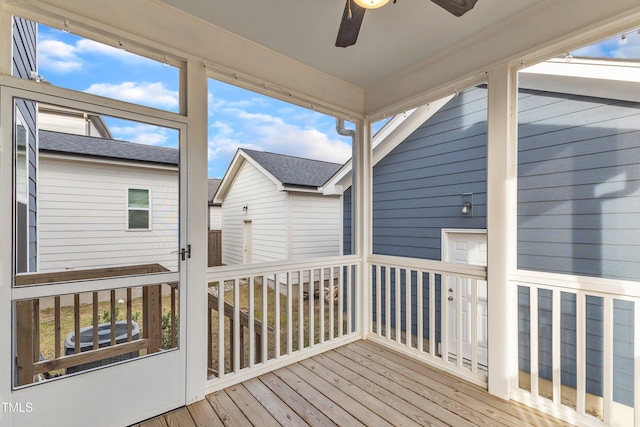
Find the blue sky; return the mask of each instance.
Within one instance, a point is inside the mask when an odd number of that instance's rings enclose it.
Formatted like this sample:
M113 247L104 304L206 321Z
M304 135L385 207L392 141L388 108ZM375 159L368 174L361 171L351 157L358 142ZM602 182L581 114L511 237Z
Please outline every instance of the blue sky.
M350 140L338 135L335 130L335 118L325 115L210 79L208 91L209 105L209 178L222 178L238 146L242 147L327 161L343 163L351 156ZM39 30L39 73L54 85L176 112L178 108L178 69L128 53L124 50L108 46L40 25ZM140 143L176 147L176 131L130 122L106 120L115 138ZM640 35L636 30L628 32L624 37L617 36L597 44L571 52L575 56L630 58L640 58Z

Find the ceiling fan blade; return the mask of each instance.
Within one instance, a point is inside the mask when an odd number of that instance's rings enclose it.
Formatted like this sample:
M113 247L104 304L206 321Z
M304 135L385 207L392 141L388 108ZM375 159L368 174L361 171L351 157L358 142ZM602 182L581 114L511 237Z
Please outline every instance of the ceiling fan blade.
M361 7L351 0L347 0L345 6L337 37L335 44L336 47L347 47L355 44L357 40L358 34L364 17L365 9Z
M443 8L452 14L458 17L462 16L464 14L473 8L478 0L430 0L434 3Z

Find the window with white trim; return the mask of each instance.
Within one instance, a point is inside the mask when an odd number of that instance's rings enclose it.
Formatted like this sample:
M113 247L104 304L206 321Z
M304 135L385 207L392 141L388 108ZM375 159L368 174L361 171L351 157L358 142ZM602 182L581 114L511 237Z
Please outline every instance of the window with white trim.
M150 229L150 191L147 189L142 189L128 188L128 195L127 209L128 213L128 230L146 230Z

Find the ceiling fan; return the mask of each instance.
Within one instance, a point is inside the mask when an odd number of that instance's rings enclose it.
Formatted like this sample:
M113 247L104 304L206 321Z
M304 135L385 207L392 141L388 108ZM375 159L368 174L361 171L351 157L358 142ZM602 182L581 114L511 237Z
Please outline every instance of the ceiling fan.
M347 47L355 44L357 40L358 35L364 16L366 9L371 9L378 8L386 4L390 0L347 0L338 33L335 45L337 47ZM434 3L438 5L457 17L461 16L473 8L478 0L430 0ZM396 0L392 1L396 4Z

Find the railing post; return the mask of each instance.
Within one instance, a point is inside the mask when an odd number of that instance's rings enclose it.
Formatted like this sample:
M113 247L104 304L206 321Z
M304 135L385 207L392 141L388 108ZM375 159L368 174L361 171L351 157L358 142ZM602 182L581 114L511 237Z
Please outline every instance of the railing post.
M159 351L162 345L162 323L161 318L162 314L161 301L161 285L153 285L147 287L147 293L144 310L146 313L144 326L148 340L148 353L150 354Z
M358 120L356 128L356 136L353 149L353 178L352 193L354 197L352 205L354 210L352 214L353 220L353 231L354 253L360 257L360 263L356 276L357 282L355 288L356 294L355 315L357 332L365 339L370 330L372 299L370 269L367 263L367 258L372 252L372 163L372 148L371 123L367 120Z
M488 389L491 394L508 399L517 379L517 301L515 289L509 287L509 274L514 269L517 249L517 70L513 67L505 65L488 73L488 136L487 159L487 215L488 261L487 265L488 319Z
M33 383L34 371L34 363L39 352L39 322L37 310L37 302L33 300L16 301L16 341L17 385L20 386Z

